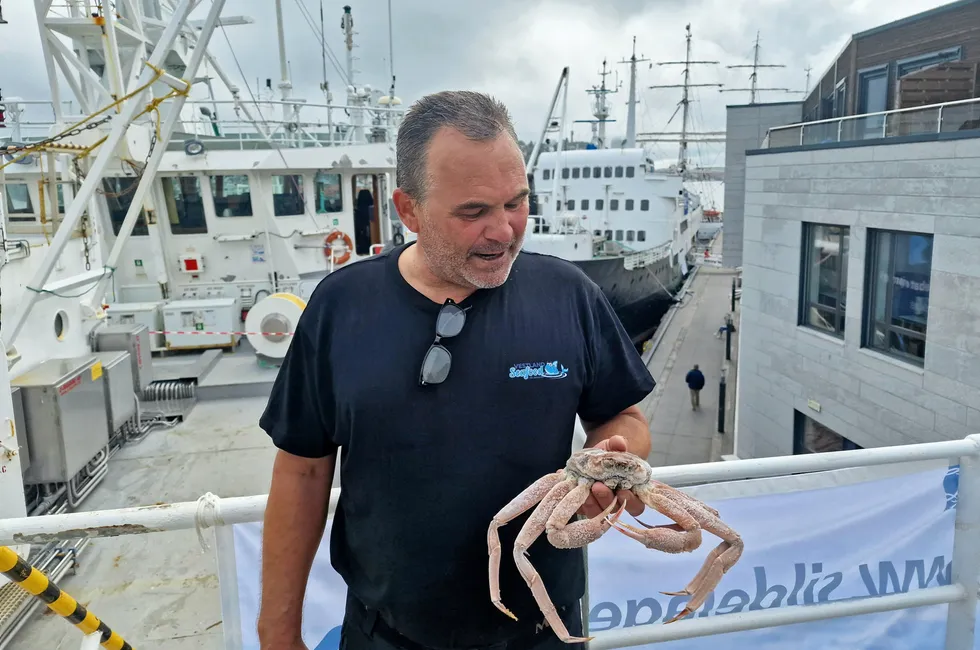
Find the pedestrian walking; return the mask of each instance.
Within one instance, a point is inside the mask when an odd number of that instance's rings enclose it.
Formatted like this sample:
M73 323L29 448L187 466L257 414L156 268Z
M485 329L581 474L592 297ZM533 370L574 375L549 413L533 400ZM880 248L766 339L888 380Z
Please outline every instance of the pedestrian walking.
M698 410L700 406L700 392L703 388L705 384L705 378L698 365L694 364L693 368L687 373L685 380L690 389L690 393L692 406L692 410Z

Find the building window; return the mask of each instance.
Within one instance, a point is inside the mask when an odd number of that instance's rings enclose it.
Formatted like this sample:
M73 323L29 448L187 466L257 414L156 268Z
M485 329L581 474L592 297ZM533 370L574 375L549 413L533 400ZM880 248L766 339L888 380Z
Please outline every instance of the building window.
M9 222L32 222L36 220L28 186L26 183L8 183L4 186L6 197L6 210Z
M597 199L596 202L595 209L598 210L602 210L604 207L604 199Z
M287 175L272 175L272 193L274 212L274 216L292 216L301 215L305 212L303 192L303 176L298 174L291 174Z
M625 210L630 211L634 210L634 200L632 199L626 199L625 202Z
M637 241L640 242L644 242L646 239L646 235L645 230L641 230L637 231Z
M318 214L340 212L343 208L341 182L341 174L321 172L317 172L314 178L314 194L316 211Z
M626 241L629 242L633 242L634 240L635 232L632 230L627 230L626 233Z
M163 192L172 234L178 235L193 234L204 234L208 232L205 217L201 192L200 179L196 176L180 176L178 177L166 177L162 179Z
M580 168L576 167L572 169L572 179L576 179L580 178Z
M562 169L562 178L564 179L568 179L570 175L570 173L569 168L566 167Z
M565 203L567 203L567 209L570 210L574 210L575 206L575 200L569 200Z
M605 233L605 238L608 242L612 240L612 231L610 230L606 230Z
M549 169L544 169L543 172L543 180L550 180L551 176L551 170Z
M905 76L923 69L941 64L961 60L962 48L958 46L940 51L922 55L907 58L896 61L897 73L897 78L900 79Z
M626 177L629 178L633 178L635 173L635 169L633 166L630 166L626 167Z
M612 167L608 166L604 168L604 177L608 178L612 177Z
M223 175L211 176L210 180L215 211L217 217L247 217L252 216L252 211L249 180L247 175Z
M616 166L615 169L615 178L619 178L623 177L623 167L621 166Z
M139 179L132 177L108 177L103 179L103 192L107 205L114 235L118 235L132 200ZM136 223L132 229L131 236L148 236L148 229L145 219L145 211L141 208L138 214Z
M823 425L810 418L800 411L794 411L794 454L820 453L849 450L862 449L860 446Z
M616 234L615 239L620 242L623 241L623 230L619 229L617 231L616 229Z
M611 199L610 202L610 210L615 211L617 211L619 207L619 200L617 199Z
M581 210L585 211L589 209L589 205L590 201L587 199L583 199L581 202ZM584 169L588 169L590 168L586 168Z
M649 209L650 203L648 199L642 199L640 203L640 210L643 211L649 211Z
M869 229L866 274L867 312L865 318L867 325L864 337L864 345L918 365L923 365L925 355L928 305L930 289L933 235L927 234Z
M597 166L593 168L592 176L595 178L600 178L601 174L601 168Z
M840 337L844 337L845 325L847 274L848 265L849 227L807 223L803 223L803 233L801 279L802 279L800 324Z

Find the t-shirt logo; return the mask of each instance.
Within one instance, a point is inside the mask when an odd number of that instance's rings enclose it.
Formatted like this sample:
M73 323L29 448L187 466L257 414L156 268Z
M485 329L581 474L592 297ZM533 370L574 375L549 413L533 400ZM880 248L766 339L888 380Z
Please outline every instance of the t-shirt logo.
M520 378L525 380L537 378L554 379L559 379L567 377L568 373L568 369L557 361L550 362L541 362L519 363L511 367L509 371L509 378L514 379Z

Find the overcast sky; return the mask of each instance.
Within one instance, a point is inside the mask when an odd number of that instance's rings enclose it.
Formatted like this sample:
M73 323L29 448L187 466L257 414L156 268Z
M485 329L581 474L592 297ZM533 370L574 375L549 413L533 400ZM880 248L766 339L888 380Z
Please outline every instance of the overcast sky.
M803 91L808 64L813 69L811 86L832 62L850 34L944 4L941 0L703 0L392 0L395 92L407 104L427 93L444 89L472 89L493 93L510 107L521 139L536 140L562 67L570 66L569 118L591 119L590 98L584 91L598 82L603 58L608 60L623 87L612 97L612 136L625 131L629 67L618 62L630 56L633 36L637 37L637 54L653 61L638 66L638 131L679 131L680 114L667 124L680 98L680 89L650 90L649 85L681 83L683 66L658 66L655 62L684 60L686 23L693 27L692 59L719 61L719 65L693 66L691 83L723 83L728 88L747 88L749 69L725 69L727 65L750 63L757 30L761 36L761 62L787 66L760 70L759 86ZM27 0L9 0L2 5L7 25L0 25L0 88L5 96L44 99L49 97L33 4ZM255 93L256 79L279 81L274 0L226 0L223 16L242 15L253 17L254 24L225 29L247 78L239 82L246 99L245 80ZM319 27L320 0L283 0L287 56L290 62L294 96L322 102L322 66L319 40L299 9L302 3ZM388 0L349 1L354 15L357 80L385 89L390 85ZM691 110L694 130L725 130L725 104L747 104L748 92L720 92L715 88L698 88ZM344 2L323 1L326 42L343 67L346 54L340 25ZM707 167L724 164L723 147L692 145L691 156ZM232 77L241 80L220 29L209 46ZM327 75L336 100L343 101L342 77L328 60ZM760 101L786 101L801 98L802 94L762 92ZM657 158L677 157L677 144L657 144ZM576 139L589 139L589 124L573 125ZM205 0L193 16L204 17L212 0Z

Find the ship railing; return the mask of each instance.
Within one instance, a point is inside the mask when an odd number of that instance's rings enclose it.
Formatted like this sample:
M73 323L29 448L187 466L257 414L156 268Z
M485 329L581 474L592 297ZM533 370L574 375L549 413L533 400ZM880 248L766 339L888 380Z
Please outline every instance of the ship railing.
M667 242L650 249L628 253L624 255L623 259L625 268L631 270L648 266L664 259L670 256L672 248L671 242Z
M760 148L767 149L859 141L928 134L937 134L980 129L980 97L934 104L798 123L769 128Z
M865 449L662 467L657 469L658 480L676 487L818 472L939 460L959 460L959 473L950 579L947 585L920 588L899 593L847 599L828 603L796 605L683 620L671 625L643 625L596 632L588 650L606 650L676 640L942 604L947 604L944 650L973 650L980 574L980 433L958 440ZM228 498L219 498L209 493L197 501L108 510L0 520L0 544L7 545L197 529L199 534L208 527L215 527L219 581L236 584L233 525L263 520L268 495ZM230 599L222 589L222 608L226 623L239 619ZM341 492L337 488L331 491L330 512L334 512ZM227 641L239 633L225 626L226 649L237 648Z

